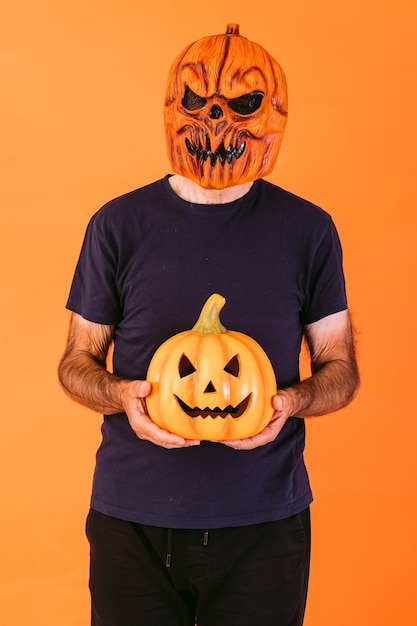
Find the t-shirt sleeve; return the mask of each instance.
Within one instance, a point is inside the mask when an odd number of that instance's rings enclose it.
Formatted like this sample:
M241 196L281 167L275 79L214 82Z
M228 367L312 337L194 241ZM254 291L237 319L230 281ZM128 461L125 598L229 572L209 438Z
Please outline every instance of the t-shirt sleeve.
M327 316L347 309L347 301L343 268L343 255L340 240L332 219L328 216L327 225L324 229L317 245L308 275L308 284L306 292L306 299L301 316L302 324L310 324Z
M66 307L70 310L79 314L86 319L100 324L115 325L120 322L122 312L116 284L117 252L117 247L111 233L111 229L107 228L102 213L98 212L91 220L87 228L71 287Z

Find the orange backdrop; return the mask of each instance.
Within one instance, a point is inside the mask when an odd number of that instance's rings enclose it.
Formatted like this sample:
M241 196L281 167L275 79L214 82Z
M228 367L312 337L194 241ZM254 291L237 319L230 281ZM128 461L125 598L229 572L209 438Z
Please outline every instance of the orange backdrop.
M308 423L307 459L316 500L313 506L314 544L306 626L407 626L417 622L415 583L417 493L415 388L416 232L415 152L416 137L415 28L417 13L413 0L323 0L277 3L273 0L193 5L186 0L157 0L145 4L134 0L15 0L2 9L0 25L1 83L1 225L2 363L0 571L1 622L8 626L86 626L89 613L87 585L88 551L83 532L101 417L70 402L59 389L55 369L65 343L68 316L64 306L84 230L90 215L109 199L164 175L169 169L164 143L162 104L169 65L180 49L196 38L224 31L227 22L240 22L242 34L264 45L284 67L289 83L290 115L283 146L272 181L323 206L332 213L344 245L350 304L358 331L358 348L363 382L359 397L349 409Z

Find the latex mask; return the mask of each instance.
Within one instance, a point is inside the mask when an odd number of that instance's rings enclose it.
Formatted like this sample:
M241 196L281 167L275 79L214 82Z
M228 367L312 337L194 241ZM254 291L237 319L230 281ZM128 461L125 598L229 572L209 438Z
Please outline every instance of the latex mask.
M270 173L276 162L287 120L287 88L284 73L280 66L264 48L240 35L238 24L227 25L226 34L205 37L191 44L180 53L170 68L164 110L164 116L168 155L174 172L182 175L196 182L204 188L221 189L255 180Z

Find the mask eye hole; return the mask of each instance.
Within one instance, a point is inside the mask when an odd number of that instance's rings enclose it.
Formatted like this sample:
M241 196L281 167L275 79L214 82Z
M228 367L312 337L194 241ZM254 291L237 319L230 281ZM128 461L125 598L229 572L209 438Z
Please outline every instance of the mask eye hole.
M233 111L241 115L248 115L252 113L258 109L261 105L264 96L264 92L252 92L242 96L228 100L228 104Z
M190 111L196 111L202 108L207 103L207 99L197 95L187 86L186 86L184 95L181 102L184 107Z
M195 367L193 365L186 355L184 354L183 354L180 360L179 367L179 372L180 378L183 378L192 374L196 371Z
M231 375L235 377L238 377L240 372L240 363L239 359L237 355L235 355L235 356L231 358L224 368L224 371Z

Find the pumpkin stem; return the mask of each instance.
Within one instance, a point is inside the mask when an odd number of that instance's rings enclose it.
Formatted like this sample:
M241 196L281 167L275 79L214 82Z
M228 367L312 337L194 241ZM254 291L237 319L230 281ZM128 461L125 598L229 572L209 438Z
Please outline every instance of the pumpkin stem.
M191 330L194 332L205 334L214 333L214 334L227 333L227 329L222 324L220 320L220 312L226 302L225 298L219 294L212 294L207 300L203 307L197 322Z
M240 35L239 34L239 24L228 24L226 30L226 34Z

